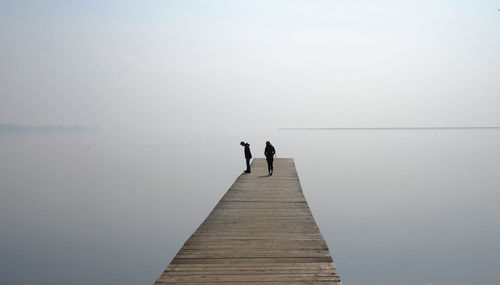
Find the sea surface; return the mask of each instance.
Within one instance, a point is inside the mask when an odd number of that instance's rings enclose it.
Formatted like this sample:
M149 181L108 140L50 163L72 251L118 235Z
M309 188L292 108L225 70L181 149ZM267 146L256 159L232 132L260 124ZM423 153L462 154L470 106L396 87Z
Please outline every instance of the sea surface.
M0 132L0 284L59 284L128 285L153 284L184 242L203 220L245 167L240 140L249 141L254 157L262 157L266 140L271 140L277 151L277 157L294 157L305 196L331 251L344 285L443 285L500 285L500 130L277 130L242 134L199 132L146 133L111 130L33 130Z

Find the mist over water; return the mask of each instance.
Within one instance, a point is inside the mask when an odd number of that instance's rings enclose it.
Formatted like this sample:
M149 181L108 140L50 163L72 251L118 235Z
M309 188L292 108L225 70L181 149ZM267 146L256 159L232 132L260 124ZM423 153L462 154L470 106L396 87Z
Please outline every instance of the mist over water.
M151 284L168 263L188 236L205 217L239 172L237 167L213 167L215 163L228 166L227 159L222 155L217 161L210 154L222 152L215 149L204 149L185 138L173 140L156 137L150 138L124 133L80 132L64 132L60 133L2 133L0 137L2 198L0 202L1 242L1 256L0 283L5 284L123 284Z
M306 199L333 254L344 285L500 285L500 193L500 128L500 115L500 17L498 1L429 1L300 1L286 0L246 1L206 0L174 1L39 1L0 0L0 284L98 284L152 284L246 166L240 141L249 141L254 157L263 157L266 139L275 145L278 157L294 157ZM281 130L277 128L331 128L326 130Z
M293 141L296 152L296 162L306 196L322 231L333 253L333 257L345 284L498 284L500 276L496 269L500 264L500 248L496 242L500 237L498 222L500 212L497 206L500 196L498 192L500 164L499 145L500 131L423 131L401 130L397 131L309 131L284 133L286 141Z
M138 133L122 131L0 132L0 225L0 284L152 284L189 236L204 219L244 168L243 149L238 145L241 140L249 141L254 157L263 157L265 141L269 140L275 145L278 157L294 157L305 196L333 255L334 260L344 284L353 285L372 284L498 284L500 263L499 194L500 176L500 131L494 130L306 131L277 131L253 132L245 136L220 133Z

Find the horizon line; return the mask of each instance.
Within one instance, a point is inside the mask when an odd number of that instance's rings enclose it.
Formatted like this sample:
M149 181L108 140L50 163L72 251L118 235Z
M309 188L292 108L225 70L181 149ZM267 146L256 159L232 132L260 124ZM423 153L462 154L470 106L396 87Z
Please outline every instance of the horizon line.
M69 131L92 130L98 130L98 127L79 125L32 125L10 124L4 124L0 123L0 132L24 131Z
M500 129L500 126L473 126L469 127L463 126L454 127L450 126L441 126L439 127L330 127L332 128L326 127L322 128L316 127L296 127L278 128L278 130L481 130L481 129L485 130Z

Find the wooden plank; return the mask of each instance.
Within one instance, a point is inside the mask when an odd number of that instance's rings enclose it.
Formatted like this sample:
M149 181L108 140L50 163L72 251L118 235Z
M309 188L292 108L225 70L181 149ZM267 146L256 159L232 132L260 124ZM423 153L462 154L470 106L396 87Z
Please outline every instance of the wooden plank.
M276 284L342 284L326 243L323 238L304 197L295 167L293 159L285 158L274 159L275 173L271 176L267 176L267 167L265 159L257 158L252 161L252 173L240 175L205 220L184 244L170 264L154 284Z

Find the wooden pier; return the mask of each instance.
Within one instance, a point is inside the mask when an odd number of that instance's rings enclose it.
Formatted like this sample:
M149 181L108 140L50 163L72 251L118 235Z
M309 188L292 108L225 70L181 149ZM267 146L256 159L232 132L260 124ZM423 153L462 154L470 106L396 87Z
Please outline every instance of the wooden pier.
M273 176L267 176L267 166L265 158L257 158L252 161L252 173L240 175L209 215L185 243L155 284L289 284L342 284L331 257L328 247L313 217L303 194L293 160L289 158L275 158Z

